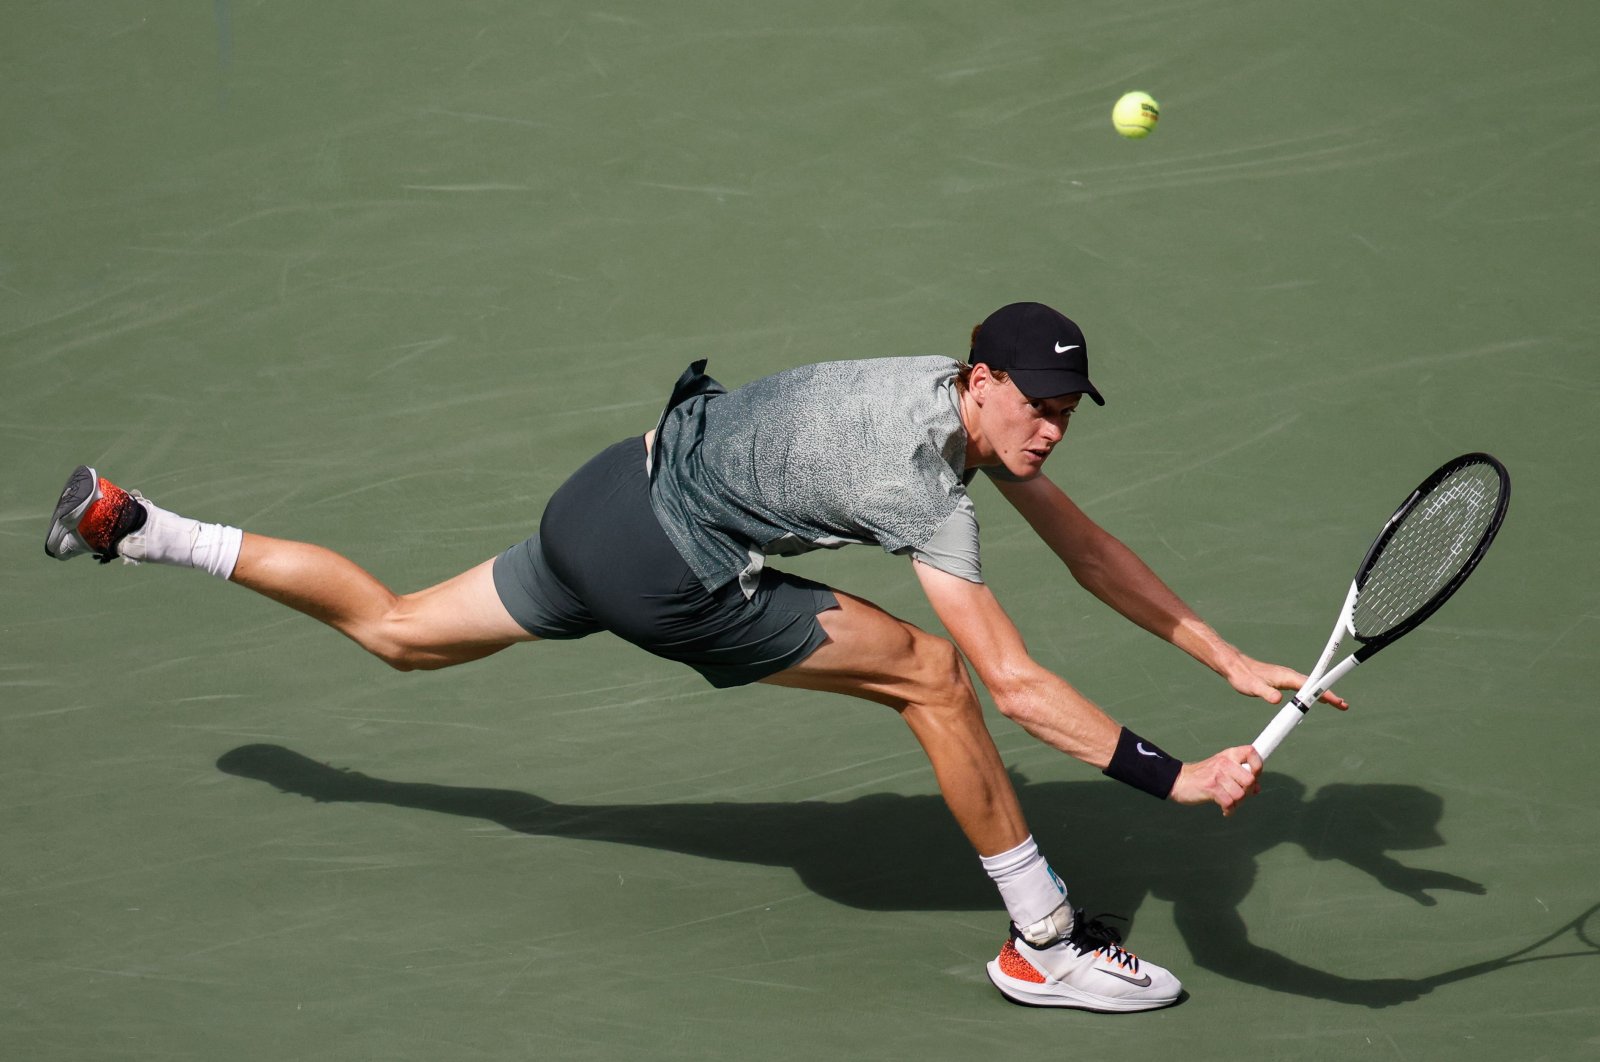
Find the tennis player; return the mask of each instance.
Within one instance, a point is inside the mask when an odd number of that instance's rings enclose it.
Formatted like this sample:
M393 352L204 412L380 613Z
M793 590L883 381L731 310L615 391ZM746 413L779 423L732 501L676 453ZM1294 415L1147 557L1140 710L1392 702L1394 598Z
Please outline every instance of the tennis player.
M1017 303L994 312L974 331L968 364L937 356L833 362L797 367L728 392L696 363L681 376L654 431L615 443L583 466L550 498L536 535L452 579L416 593L398 596L353 562L326 549L181 517L81 466L68 479L47 534L46 552L64 561L80 554L200 568L328 623L398 670L434 669L481 658L518 642L580 638L606 629L656 655L688 664L718 688L759 682L846 694L890 706L902 716L929 757L944 799L998 888L1012 927L988 975L1005 996L1020 1003L1108 1011L1150 1010L1177 1002L1182 985L1169 971L1129 953L1114 930L1074 909L1063 884L1035 844L980 709L969 664L1003 713L1040 740L1160 799L1232 810L1256 789L1261 760L1247 744L1186 764L1123 726L1030 657L1017 630L983 579L970 479L982 470L1083 586L1132 621L1184 650L1241 692L1275 704L1305 676L1242 654L1197 616L1127 547L1098 526L1041 472L1083 397L1105 404L1089 377L1085 338L1075 322L1041 303ZM860 598L768 566L767 558L852 543L874 544L906 558L952 641L926 632Z

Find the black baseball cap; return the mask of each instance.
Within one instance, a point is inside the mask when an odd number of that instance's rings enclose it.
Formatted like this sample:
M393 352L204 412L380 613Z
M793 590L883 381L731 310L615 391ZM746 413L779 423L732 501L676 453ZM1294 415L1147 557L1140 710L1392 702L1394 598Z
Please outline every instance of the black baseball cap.
M969 360L973 364L982 363L1007 374L1023 394L1034 400L1074 393L1086 393L1096 404L1105 405L1103 397L1089 380L1085 337L1076 323L1049 306L1031 301L1006 305L987 317L975 332Z

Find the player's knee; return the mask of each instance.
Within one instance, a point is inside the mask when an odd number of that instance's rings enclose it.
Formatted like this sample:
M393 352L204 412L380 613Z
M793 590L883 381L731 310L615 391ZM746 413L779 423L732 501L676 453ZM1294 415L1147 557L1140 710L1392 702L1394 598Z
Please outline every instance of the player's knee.
M402 643L389 640L367 641L365 648L394 671L407 672L426 668L415 649Z
M378 657L393 670L400 672L409 672L426 668L410 650L401 647L388 651L377 653Z
M965 662L957 648L947 639L919 632L916 649L920 699L931 707L950 712L978 711L979 707Z
M358 638L365 648L389 667L400 672L436 669L442 665L437 655L416 639L417 625L406 598L398 598L382 617Z

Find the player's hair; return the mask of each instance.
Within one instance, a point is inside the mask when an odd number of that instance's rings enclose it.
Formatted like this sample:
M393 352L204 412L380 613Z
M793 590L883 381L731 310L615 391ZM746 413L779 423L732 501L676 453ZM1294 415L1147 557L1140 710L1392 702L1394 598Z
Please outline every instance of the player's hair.
M963 363L958 366L958 371L955 380L955 385L959 393L965 393L968 387L973 367L971 364ZM990 374L999 384L1009 382L1009 374L1002 370L996 370L991 367Z

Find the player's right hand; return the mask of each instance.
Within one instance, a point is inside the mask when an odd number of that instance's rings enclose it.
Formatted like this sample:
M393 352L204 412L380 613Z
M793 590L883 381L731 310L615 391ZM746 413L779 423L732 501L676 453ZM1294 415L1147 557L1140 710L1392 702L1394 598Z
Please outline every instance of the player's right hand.
M1215 803L1225 815L1230 815L1243 800L1260 791L1259 777L1264 763L1252 745L1245 745L1223 750L1204 760L1185 763L1168 798L1180 804L1196 804Z

